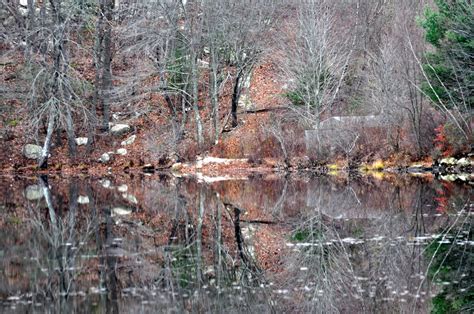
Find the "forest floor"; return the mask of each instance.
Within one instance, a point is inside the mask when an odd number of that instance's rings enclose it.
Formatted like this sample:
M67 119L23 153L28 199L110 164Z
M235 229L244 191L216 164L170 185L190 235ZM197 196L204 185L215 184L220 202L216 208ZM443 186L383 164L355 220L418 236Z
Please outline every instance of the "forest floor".
M40 171L34 160L29 160L23 157L23 147L27 144L35 144L35 135L27 119L28 112L26 104L28 87L21 76L23 65L21 57L11 57L1 62L3 68L0 77L7 87L18 92L23 98L5 101L0 112L0 142L3 147L0 157L0 163L3 173L46 173L57 172L67 174L76 174L80 173L98 175L147 169L170 169L182 175L196 174L205 178L236 177L279 170L286 171L320 171L332 173L353 167L343 158L338 158L330 163L320 164L311 160L305 155L304 138L304 130L295 127L293 150L299 153L285 161L278 143L269 129L275 119L281 117L288 111L284 105L287 101L283 96L286 84L279 73L274 60L267 59L255 68L252 74L249 91L245 96L249 102L239 108L239 125L235 128L228 128L232 86L225 86L220 102L220 124L224 131L221 136L217 145L209 145L198 150L195 143L194 119L189 118L187 124L187 132L177 147L170 149L169 142L173 140L165 135L170 126L169 114L165 109L164 100L158 95L151 95L141 103L139 108L126 106L112 108L112 114L116 119L113 123L128 123L131 127L131 131L121 136L116 136L103 132L96 135L92 152L88 152L85 146L78 146L77 156L73 158L69 157L65 134L58 134L53 144L48 170ZM428 169L432 167L433 161L429 156L417 161L404 154L399 154L384 160L378 158L368 159L356 166L364 172L371 173L387 169L391 171L413 167ZM91 62L78 62L77 68L91 81L94 68ZM202 104L201 109L203 123L208 126L211 122L210 104ZM109 163L103 163L99 160L102 154L108 152L113 158ZM135 134L137 140L125 146L120 143ZM87 133L83 130L77 132L76 137L85 137ZM116 153L119 148L126 148L126 154L122 155ZM211 135L206 132L206 142L209 144ZM119 74L123 66L118 64L116 70ZM142 112L136 116L130 112Z
M155 168L169 168L176 160L170 158L163 152L157 151L156 147L163 146L168 139L159 133L160 128L168 126L168 117L161 107L156 110L152 109L142 115L113 122L131 125L131 132L119 137L104 133L97 134L92 152L88 152L85 146L77 146L78 152L76 158L69 157L65 134L59 134L53 142L48 172L75 173L86 173L95 174L142 168L150 163ZM192 130L188 131L181 145L186 147L184 161L194 161L196 157L211 156L226 158L248 157L248 153L256 149L262 144L258 141L262 138L262 125L268 122L274 108L280 107L284 101L281 96L281 84L270 61L257 67L252 77L250 96L252 103L250 108L254 111L260 109L268 109L270 111L247 113L245 108L239 108L239 127L227 130L222 134L218 144L200 151L193 147L194 134ZM23 64L23 59L9 57L8 60L2 60L3 69L0 75L7 88L23 93L23 98L7 100L2 108L0 123L0 141L4 149L0 157L3 172L40 172L34 160L29 160L23 157L23 147L27 144L43 144L34 140L35 136L27 119L26 96L28 89L20 75ZM228 122L231 93L227 90L221 100L221 124ZM127 155L111 154L115 158L105 165L98 160L104 152L114 152L120 148L126 148ZM232 162L224 167L250 168L257 170L247 162ZM210 109L203 106L202 111L204 123L210 123ZM164 101L159 97L150 97L147 107L160 107L155 103ZM136 142L122 147L121 143L131 135L136 135ZM85 62L80 65L84 73L91 73L93 65ZM273 160L262 164L257 169L267 170L277 163ZM123 112L123 108L112 108L112 114ZM188 119L189 129L194 127L192 119ZM79 131L75 137L86 137ZM213 168L221 166L218 162Z

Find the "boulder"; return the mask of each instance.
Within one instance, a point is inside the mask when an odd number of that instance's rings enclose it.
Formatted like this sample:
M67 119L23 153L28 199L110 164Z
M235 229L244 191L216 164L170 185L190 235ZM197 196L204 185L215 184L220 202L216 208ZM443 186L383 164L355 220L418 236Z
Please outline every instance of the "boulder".
M41 157L42 147L37 145L32 144L28 144L24 146L23 150L23 154L26 158L30 159L34 159L36 160L40 158Z
M441 180L453 182L457 180L458 179L457 175L453 174L447 174L449 175L440 176Z
M128 201L134 204L138 204L138 201L134 195L125 193L121 195L123 196L122 197Z
M105 188L114 188L112 187L112 183L111 181L107 179L104 179L100 181L102 186Z
M461 167L466 167L471 166L471 161L467 158L462 158L457 161L457 165Z
M80 204L89 204L90 201L88 196L86 196L80 195L79 197L78 195L77 202Z
M86 137L80 137L75 139L76 145L80 146L87 145L88 141L88 138Z
M128 186L125 184L118 186L117 189L119 192L124 193L128 191Z
M452 165L456 165L457 161L455 158L452 157L441 159L439 163L441 164Z
M39 185L30 185L25 189L24 194L27 200L32 201L38 200L42 198L43 198L44 195L42 187Z
M136 139L136 135L131 135L130 137L125 140L121 142L121 146L125 146L133 144Z
M126 124L116 124L112 126L110 130L111 134L115 136L119 136L123 135L127 133L131 130L130 126Z
M117 216L121 216L128 215L132 214L132 210L127 208L120 207L116 207L111 210L111 215L112 217Z
M111 161L112 157L109 153L103 153L100 158L99 161L103 163L107 163Z
M127 150L124 148L119 148L121 149L117 149L116 154L121 155L125 155L127 154Z
M171 170L176 171L180 171L183 167L184 165L180 162L176 162L178 163L173 164L171 168Z

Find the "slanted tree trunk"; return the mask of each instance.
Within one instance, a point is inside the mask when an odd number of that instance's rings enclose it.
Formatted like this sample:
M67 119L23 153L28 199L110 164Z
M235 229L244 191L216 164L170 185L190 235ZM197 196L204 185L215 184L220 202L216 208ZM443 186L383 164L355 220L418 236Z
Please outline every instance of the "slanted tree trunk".
M237 127L238 123L237 110L241 92L241 86L242 72L239 72L236 78L235 79L232 97L231 110L231 123L232 127Z
M62 54L63 44L61 24L62 22L60 1L50 0L53 20L54 24L53 37L53 64L54 64L52 80L50 83L49 95L51 104L60 100L59 93L60 83L62 71ZM48 120L47 132L41 156L38 164L39 168L43 169L47 168L52 136L55 128L55 123L57 111L54 105L50 105Z
M48 120L47 132L45 142L44 142L42 151L41 156L38 163L38 167L41 169L46 169L48 166L48 160L50 152L50 149L52 137L54 131L55 123L55 113L51 111Z

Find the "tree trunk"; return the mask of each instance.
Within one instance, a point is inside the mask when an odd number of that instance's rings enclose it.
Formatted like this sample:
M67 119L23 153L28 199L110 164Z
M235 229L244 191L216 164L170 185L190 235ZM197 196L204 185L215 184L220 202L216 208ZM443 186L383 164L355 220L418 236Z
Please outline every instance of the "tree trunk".
M240 72L237 76L235 80L233 92L232 97L231 109L232 127L237 127L238 123L237 113L238 103L240 98L241 88L240 84L241 78L242 73Z
M72 157L76 157L77 149L75 139L75 134L73 120L72 115L68 107L66 110L66 131L68 140L69 154Z
M195 115L195 120L197 133L197 137L198 147L201 149L204 141L203 138L203 132L202 121L200 115L198 104L198 73L196 58L195 54L193 54L192 59L193 57L192 64L192 76L191 80L192 86L192 98L193 108Z
M218 88L217 84L218 66L216 55L213 47L213 51L211 53L211 62L210 85L210 93L212 112L212 128L211 128L214 132L213 136L214 138L214 144L216 145L218 142L220 132L219 131L219 119L218 96Z
M29 62L31 57L31 52L34 48L32 43L34 42L35 17L35 13L34 0L27 0L27 10L28 8L27 22L26 49L26 56L27 62Z
M111 40L112 34L111 24L112 20L112 12L114 5L113 0L101 0L100 5L100 15L99 20L101 24L100 33L99 32L101 46L100 51L101 62L100 63L102 75L101 78L101 91L100 95L102 99L103 117L102 126L103 130L108 131L110 119L110 96L112 84L112 75L111 71L112 55L112 50L111 48L112 44Z
M40 159L38 165L39 169L46 169L48 165L48 160L49 156L52 137L54 131L55 119L54 114L55 113L51 112L50 113L48 120L47 134L46 137L43 147Z
M103 15L99 13L98 19L96 23L96 35L94 47L94 64L95 68L94 89L94 93L93 100L91 104L92 123L89 124L88 133L87 152L91 153L95 134L96 128L98 124L97 111L98 108L102 107L101 84L102 55L103 37L104 33L103 28ZM108 128L108 122L107 125Z

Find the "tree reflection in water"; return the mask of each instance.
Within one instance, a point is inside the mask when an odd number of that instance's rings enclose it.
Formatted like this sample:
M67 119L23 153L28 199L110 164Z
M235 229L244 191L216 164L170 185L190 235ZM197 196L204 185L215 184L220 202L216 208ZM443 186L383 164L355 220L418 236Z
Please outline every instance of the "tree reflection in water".
M257 177L246 181L226 181L207 184L191 180L163 176L156 177L94 179L88 178L47 178L1 181L1 262L3 266L0 295L2 311L19 312L30 310L60 312L255 312L423 312L472 311L472 223L470 190L461 186L451 187L452 206L439 213L436 196L439 191L438 184L405 178L393 181L348 178L341 180L324 177L306 178Z

